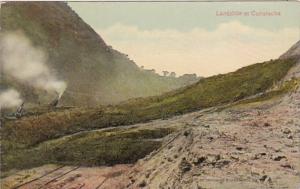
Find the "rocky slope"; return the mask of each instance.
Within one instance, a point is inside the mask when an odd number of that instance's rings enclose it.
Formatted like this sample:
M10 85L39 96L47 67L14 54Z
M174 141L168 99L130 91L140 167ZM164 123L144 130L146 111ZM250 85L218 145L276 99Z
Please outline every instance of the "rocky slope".
M129 98L156 95L195 82L199 78L180 78L162 77L157 74L140 69L128 56L115 50L111 47L64 2L8 2L1 4L0 21L1 19L1 33L21 31L28 37L35 47L42 49L47 54L48 58L47 64L57 77L66 81L68 85L67 90L62 99L61 104L66 105L89 105L114 103L122 101ZM27 102L37 100L40 96L45 94L38 91L34 91L30 88L21 84L15 80L5 77L0 81L2 86L13 86L19 90Z

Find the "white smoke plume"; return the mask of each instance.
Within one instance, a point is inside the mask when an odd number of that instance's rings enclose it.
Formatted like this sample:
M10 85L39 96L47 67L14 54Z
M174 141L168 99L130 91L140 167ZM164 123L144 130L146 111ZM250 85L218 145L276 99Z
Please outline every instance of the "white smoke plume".
M63 81L57 79L50 71L47 65L46 66L47 59L44 52L40 49L33 46L31 42L23 33L19 32L13 32L1 35L1 62L1 66L5 74L9 75L20 81L28 84L38 88L44 89L48 91L56 91L60 98L66 88L66 83Z
M4 91L0 91L0 109L4 108L8 108L20 106L22 102L22 100L19 93L14 89L8 89Z

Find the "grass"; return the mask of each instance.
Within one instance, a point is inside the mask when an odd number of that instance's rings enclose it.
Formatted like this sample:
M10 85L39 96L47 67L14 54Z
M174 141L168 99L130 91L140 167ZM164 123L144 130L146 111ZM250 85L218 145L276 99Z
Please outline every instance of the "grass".
M79 165L90 166L111 165L119 163L133 163L161 146L161 141L152 139L159 139L169 134L175 130L171 128L158 128L156 129L114 129L107 131L96 131L81 133L75 135L63 137L59 139L51 140L30 148L25 148L19 145L11 146L10 149L3 147L2 152L6 154L2 157L2 171L7 171L13 169L22 169L35 167L51 163L67 165ZM4 146L7 146L4 140Z
M117 126L128 125L136 123L145 122L150 120L169 117L206 108L237 101L242 99L265 91L270 88L286 75L287 71L297 62L293 59L286 60L277 60L256 64L242 68L234 72L210 77L201 80L197 83L185 88L164 94L165 95L130 100L119 105L94 108L73 108L65 110L53 111L47 112L13 121L4 121L4 125L1 129L3 139L16 143L28 146L33 146L39 143L47 140L61 137L65 135L87 130Z
M218 107L216 111L220 112L221 111L227 109L229 109L235 107L246 107L243 105L263 105L260 103L267 103L280 98L284 95L288 93L296 91L300 85L300 79L298 78L293 78L289 80L279 84L280 85L277 85L270 90L245 99L243 99L234 103L223 106Z
M156 119L169 117L219 105L235 102L270 89L285 76L289 69L297 62L293 59L287 59L264 62L245 67L231 73L218 75L203 79L193 85L157 96L133 99L114 106L86 108L50 109L29 109L27 116L17 120L7 120L0 118L3 123L0 129L1 135L1 171L7 171L13 169L23 169L50 163L81 165L109 165L117 163L132 163L160 146L161 142L155 139L163 137L173 131L168 129L151 129L129 130L115 129L107 131L97 131L80 133L71 136L67 135L95 129L134 124ZM96 87L93 91L99 90L104 93L100 100L115 101L121 98L117 94L128 97L154 94L167 89L173 89L179 82L142 72L128 59L115 51L109 52L104 50L104 45L91 29L68 9L49 3L48 9L44 9L42 4L22 5L17 7L3 5L1 11L1 18L4 31L20 29L32 40L33 44L47 50L49 54L49 60L60 74L70 79L68 83L71 89L77 91L91 91L91 86ZM245 103L267 99L283 94L292 89L293 83L287 83L283 88L269 92L256 98L243 101ZM67 95L63 100L71 102L80 102L95 105L90 97L73 97ZM39 92L31 93L29 88L24 89L16 82L14 86L22 91L27 91L25 95L32 100L37 99ZM57 31L57 21L62 29Z
M5 121L1 129L2 141L2 171L7 171L11 169L21 169L41 165L47 163L52 163L90 165L109 165L117 163L131 163L144 156L160 146L160 142L155 140L146 140L149 138L160 138L171 132L171 131L161 129L157 130L148 130L150 129L124 131L117 128L106 132L85 132L67 137L63 137L66 135L79 132L108 127L134 124L160 118L164 118L222 104L239 101L244 98L266 91L271 88L287 74L288 70L297 62L293 59L287 60L278 60L256 64L242 68L234 72L206 78L193 85L159 96L144 98L134 99L115 106L110 106L94 108L77 108L61 109L50 111L39 110L35 116L32 110L30 115L17 120ZM297 86L298 80L291 80L276 90L270 91L261 96L251 99L246 99L243 103L262 100L286 93Z
M285 94L289 92L294 91L300 86L300 80L295 78L292 79L288 81L286 81L281 85L277 88L273 90L267 92L254 98L246 99L239 102L238 104L246 104L259 102L269 100L274 98L278 98Z

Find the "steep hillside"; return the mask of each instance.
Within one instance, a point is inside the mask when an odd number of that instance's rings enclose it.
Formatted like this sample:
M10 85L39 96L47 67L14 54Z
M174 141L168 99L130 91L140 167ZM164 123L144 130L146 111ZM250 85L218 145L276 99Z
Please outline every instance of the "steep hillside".
M233 107L220 111L212 111L208 113L198 111L188 115L179 117L176 122L188 125L190 127L169 137L162 148L136 163L134 167L127 174L125 173L122 178L128 178L124 184L131 188L171 188L239 189L240 188L248 189L259 188L285 188L294 189L299 188L300 173L300 153L299 149L300 141L300 131L299 127L300 123L300 89L298 85L298 89L289 92L279 98L258 102L254 102ZM170 125L173 123L169 120L165 120L158 124L165 125Z
M60 2L8 2L1 5L1 33L21 31L32 41L33 45L45 51L48 57L48 65L55 75L66 81L68 85L67 89L62 98L61 103L65 105L89 105L113 103L119 102L129 98L155 95L195 82L197 78L192 79L164 77L154 73L148 72L139 68L128 56L113 49L105 43L103 39L72 10L66 3ZM23 90L26 86L18 88L22 93L26 100L34 100L33 96L46 95L37 91L30 94ZM2 85L6 81L2 81Z
M6 122L2 128L1 153L3 177L0 187L7 188L45 188L78 187L101 188L218 188L295 188L299 187L300 129L300 77L294 74L300 72L299 61L294 55L282 59L256 64L240 69L235 72L208 78L192 86L157 97L132 100L119 106L89 109L77 108L43 110L28 112L27 116L17 120ZM171 116L177 114L172 104L176 104L177 110L182 113L221 104L223 105L165 119L159 119L151 122L132 125L124 127L112 127L157 118L165 118L165 110ZM197 99L200 104L188 103L191 99ZM121 164L110 167L104 167L103 165ZM92 128L111 127L96 130L91 130ZM15 173L15 169L27 169ZM78 133L62 136L62 135L79 131ZM184 101L180 94L186 94ZM208 95L199 95L207 91ZM127 165L122 165L122 163L135 163ZM168 100L176 97L176 101ZM209 100L210 104L202 103ZM37 167L31 170L25 168Z
M139 161L129 173L125 173L122 178L128 177L127 188L138 188L142 186L146 188L211 188L219 189L232 188L299 188L300 170L300 165L299 161L300 155L299 147L300 143L300 116L300 61L299 52L300 43L298 42L279 59L286 60L293 57L297 62L288 72L282 81L288 83L295 83L290 90L286 90L278 95L273 96L277 89L270 90L264 94L273 94L267 98L255 98L219 111L203 112L199 111L177 118L176 123L181 122L185 123L191 127L171 136L166 142L165 146L158 151ZM160 125L172 125L172 121L166 120Z
M228 103L232 103L247 97L264 92L273 86L285 76L290 69L296 64L296 59L287 59L283 60L276 60L252 65L227 74L219 75L203 79L197 83L188 87L159 96L132 100L122 104L114 106L87 108L49 109L39 111L35 109L27 110L27 116L17 120L4 120L4 125L1 131L4 140L13 141L28 146L34 145L46 140L63 136L69 134L99 128L104 128L114 126L128 125L152 120L162 118L164 119L169 117ZM274 95L279 95L293 89L299 82L292 80L286 82L272 93L268 96L269 92L265 94L267 98Z
M1 138L2 151L1 155L2 163L1 170L7 175L11 174L10 171L38 166L49 163L78 166L85 165L95 166L102 165L109 165L121 163L133 163L148 154L153 150L160 148L167 151L174 148L162 146L161 138L176 130L199 125L208 128L218 122L217 118L226 120L226 124L231 125L237 118L228 111L230 115L224 118L223 106L218 107L218 111L206 110L209 121L203 123L202 112L197 111L205 108L228 104L227 107L237 107L270 99L277 99L291 91L295 91L299 85L299 78L292 77L282 82L282 79L299 71L299 59L293 56L282 59L273 60L248 66L231 73L206 78L188 87L159 96L132 100L115 106L87 108L58 108L40 107L36 109L28 109L24 117L14 120L2 119ZM187 154L184 160L175 158L180 156L175 153L174 159L169 158L168 162L176 161L175 166L168 167L167 172L174 169L175 173L183 171L189 171L192 167L190 163L194 159ZM192 134L186 130L173 145L179 147L187 144L179 143L182 138L189 138ZM137 130L137 125L121 127L123 125L146 122L155 119L162 119L157 122L150 122L146 128L142 123ZM204 139L205 144L209 144L216 134L219 138L224 138L218 133L209 132L208 137ZM242 122L237 129L230 129L230 135L237 135L232 132L241 132L244 126ZM161 165L165 164L164 158L159 155L152 158ZM146 173L142 171L134 172L139 184L144 182L139 175ZM216 165L206 162L206 158L210 158L209 150L204 152L206 165ZM200 133L196 133L194 137L202 141L202 129ZM171 118L169 117L186 113L196 111L195 113ZM258 138L264 138L265 134L257 130ZM151 158L146 167L152 168ZM269 128L270 123L259 123ZM262 179L266 179L263 174L258 176ZM216 149L221 149L224 147L216 145ZM185 149L194 145L186 145ZM230 145L235 149L235 143ZM266 104L260 108L270 106ZM216 112L210 115L209 111ZM266 119L262 115L260 119ZM252 123L255 127L258 123ZM151 184L157 184L157 180ZM271 125L279 122L274 121ZM281 131L278 126L277 132ZM185 169L186 164L190 167ZM268 137L275 138L269 134ZM188 144L193 141L189 139ZM215 128L221 126L217 124ZM137 168L142 165L137 164ZM216 162L223 164L217 160ZM176 183L176 179L172 177Z

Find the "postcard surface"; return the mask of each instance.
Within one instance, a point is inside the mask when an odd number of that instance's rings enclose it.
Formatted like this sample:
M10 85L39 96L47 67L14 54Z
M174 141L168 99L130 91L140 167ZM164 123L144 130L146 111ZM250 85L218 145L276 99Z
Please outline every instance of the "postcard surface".
M0 75L1 189L132 189L136 188L159 189L228 189L279 188L298 189L300 185L300 86L300 2L261 2L139 1L66 2L3 1L0 5Z

